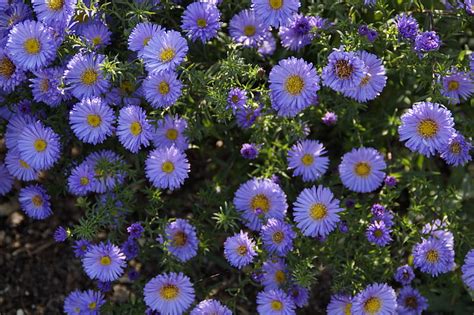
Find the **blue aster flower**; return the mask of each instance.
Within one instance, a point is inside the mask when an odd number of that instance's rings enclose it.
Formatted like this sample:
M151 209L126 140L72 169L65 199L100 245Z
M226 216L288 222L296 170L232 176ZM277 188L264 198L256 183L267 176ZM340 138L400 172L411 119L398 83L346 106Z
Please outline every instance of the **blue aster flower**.
M401 38L408 39L414 41L418 33L418 30L419 26L417 20L410 15L406 14L407 13L403 13L396 16L395 20L399 35Z
M5 93L9 93L13 91L20 84L26 79L26 74L21 68L16 66L12 59L6 53L5 49L0 48L0 87Z
M260 315L295 315L295 305L293 301L290 296L280 289L274 290L268 290L257 293L257 310Z
M153 186L163 189L168 189L173 190L180 187L188 176L190 169L190 165L185 154L174 146L167 148L159 148L151 151L145 163L145 170L147 178L152 182Z
M312 40L318 36L317 31L327 29L331 24L325 19L318 16L305 16L301 14L294 14L286 25L280 26L279 33L280 39L281 37L282 46L293 51L297 51L306 46L311 44Z
M241 148L240 153L245 159L254 159L258 156L260 147L260 145L258 145L251 143L244 143Z
M171 222L167 225L165 229L166 237L168 244L167 248L173 256L177 258L180 262L185 262L196 256L199 242L196 231L195 227L190 224L188 220L182 219L178 219L175 221Z
M252 230L257 231L261 229L264 219L275 218L281 220L285 217L287 208L286 195L280 187L269 179L260 179L254 178L241 185L234 195L234 204L236 209L240 214L246 226Z
M189 141L187 137L184 133L187 129L187 120L178 116L165 115L163 119L158 121L152 140L155 147L160 148L170 147L174 145L177 148L182 151L185 151L189 145Z
M464 283L470 290L474 290L474 249L471 249L466 255L464 261L464 263L461 268L462 274L462 279Z
M142 86L145 97L152 107L157 108L165 108L173 105L179 98L182 94L182 84L177 75L174 71L163 71L153 74L152 74L145 79Z
M318 140L304 140L295 144L288 152L288 169L294 169L293 176L302 176L303 181L307 182L319 179L327 170L329 163L329 159L325 155L327 151L323 145Z
M340 207L340 203L338 199L335 199L333 194L330 189L326 188L321 185L317 187L307 188L302 191L297 198L294 204L294 209L293 213L295 222L304 235L313 237L320 236L324 237L328 235L336 228L336 224L340 221L339 212L344 211Z
M128 228L127 226L127 232L129 233L129 237L133 239L137 239L141 238L142 234L143 234L144 230L143 226L138 222L134 222L136 223L132 223Z
M190 313L190 315L206 315L210 314L217 315L232 315L232 313L228 307L220 303L219 301L211 299L207 299L200 302Z
M209 40L215 37L220 27L220 12L215 5L205 2L193 2L187 6L182 16L182 22L181 27L187 34L189 38L193 41L199 40L204 43Z
M368 286L362 291L354 297L352 308L352 313L355 314L367 315L378 314L382 315L389 314L395 314L397 305L395 290L386 284L375 283Z
M260 105L257 107L247 106L238 108L236 111L236 120L237 124L240 128L245 129L249 128L254 124L256 120L260 115L262 110L262 106Z
M309 297L309 290L304 287L295 284L290 287L289 293L296 307L302 308L308 305Z
M280 259L270 259L264 262L262 266L262 277L261 281L263 286L264 286L265 290L272 290L284 287L288 283L289 275L287 267L283 259L279 258Z
M352 305L353 299L350 295L342 294L339 293L337 294L332 295L329 303L327 307L327 314L330 315L347 315L356 314L352 312ZM361 313L359 314L363 314L365 313Z
M107 26L102 22L95 22L88 25L84 27L83 31L81 32L87 43L88 43L96 49L105 47L111 43L111 37L112 33Z
M56 163L60 156L60 144L59 137L50 127L46 127L41 124L41 122L37 121L23 128L23 130L18 140L18 150L22 159L32 167L39 170L46 170L52 167Z
M67 238L68 237L68 233L66 229L64 227L60 226L54 231L53 237L55 241L56 242L61 243L59 242L64 242Z
M107 191L113 190L116 185L121 184L124 180L126 174L119 168L123 168L124 162L120 156L114 152L109 150L100 150L102 151L95 152L89 155L86 159L84 163L90 166L94 170L96 182L93 186L93 191L97 193L104 193Z
M408 285L412 282L415 277L415 275L411 266L407 265L403 265L403 266L398 267L394 275L395 280L403 285Z
M469 100L471 96L474 92L474 81L468 73L459 71L454 69L446 75L442 77L441 81L442 83L441 94L449 99L449 104L459 104L463 100Z
M113 281L121 277L124 271L126 265L125 261L126 257L119 247L108 242L106 243L102 242L98 244L93 244L89 246L87 251L82 259L82 263L85 271L91 279L97 279L101 281Z
M339 92L345 92L351 89L357 88L365 77L367 68L363 60L358 57L356 53L352 52L347 52L340 50L334 50L328 57L328 64L323 68L322 73L323 84Z
M3 37L0 41L1 46L5 46L6 42L8 38L8 34L14 26L20 22L30 19L32 19L32 11L29 4L25 3L20 0L15 0L10 2L5 10L0 10L0 33Z
M385 177L385 172L383 171L386 167L386 164L382 155L376 150L372 148L363 148L355 148L350 152L346 153L342 158L339 168L340 178L344 186L354 192L367 193L375 190L380 187Z
M50 25L63 24L67 24L71 19L74 14L75 9L77 0L32 0L33 7L38 19L46 24Z
M405 146L412 151L420 153L428 157L432 156L438 151L443 149L448 144L449 140L454 132L454 121L451 112L444 106L436 103L426 102L414 103L411 109L401 116L401 124L398 129L400 137L400 141L406 141Z
M264 57L273 55L276 49L276 41L271 31L266 31L261 42L260 42L258 46L258 50L257 50L260 56Z
M316 97L316 93L319 89L319 78L313 65L301 59L292 57L280 61L278 65L274 66L271 71L269 77L272 107L278 112L278 115L285 117L293 117L310 105L315 103Z
M434 237L430 237L427 239L422 239L421 243L417 243L413 249L414 262L414 266L418 268L423 272L431 274L432 277L436 277L440 274L450 272L454 267L454 252L453 248L449 246L445 240Z
M101 143L109 136L113 133L114 129L113 124L115 120L115 115L113 110L100 98L84 98L80 103L75 104L69 114L69 120L71 128L77 137L82 141L86 143L97 144Z
M144 301L148 307L165 315L179 315L184 313L192 304L195 298L195 292L189 277L186 276L182 273L172 273L164 273L157 276L150 280L144 287Z
M266 28L260 18L255 13L253 10L245 9L233 16L229 23L229 33L234 42L239 43L246 47L257 47L259 43L263 40L264 35L266 31Z
M89 246L91 245L90 242L84 239L80 239L75 241L73 246L75 258L83 258L88 250Z
M56 56L56 51L57 47L50 31L45 25L40 22L28 20L15 25L10 32L6 46L7 51L10 57L17 67L26 70L36 70L46 66L54 60Z
M88 193L94 190L97 183L94 170L91 166L85 163L82 163L73 169L68 179L68 187L70 192L75 195L80 196L84 196Z
M366 231L366 236L369 242L370 242L378 246L383 247L389 244L392 240L390 233L391 233L391 229L385 225L384 221L375 221L371 223L370 223Z
M20 180L25 181L30 181L38 179L38 171L31 167L28 163L21 159L20 154L16 146L8 151L5 160L5 164L10 174Z
M65 298L64 305L64 309L63 307L64 312L68 315L77 315L81 314L85 311L86 311L84 308L84 304L82 300L82 292L78 290L76 290L72 292Z
M252 0L252 8L255 12L257 16L262 17L262 21L265 26L271 26L278 27L287 23L287 21L291 18L293 14L297 12L301 4L299 0Z
M450 248L454 249L454 235L447 228L447 223L448 222L437 219L431 222L424 225L422 230L422 234L429 235L442 240L446 242L446 245Z
M438 35L435 31L427 31L425 32L419 33L415 38L414 49L416 52L420 54L425 53L432 51L437 51L441 45L441 41Z
M135 239L131 239L133 238L128 238L126 241L121 244L120 249L125 256L127 260L131 260L137 257L139 253L139 246Z
M90 53L86 54L79 53L74 55L67 65L67 69L64 74L65 78L65 82L69 87L74 96L79 99L97 97L101 96L101 94L106 92L110 88L109 76L101 69L106 59L106 56L99 54Z
M161 26L150 22L143 22L137 24L132 31L128 39L128 46L130 50L137 52L140 57L143 52L145 47L153 37L158 37L163 35L165 31Z
M163 71L174 71L181 63L184 59L188 51L188 46L186 41L178 32L171 30L172 31L167 31L163 34L155 35L144 48L142 56L147 71L151 74Z
M100 313L100 309L105 303L105 298L103 294L101 292L92 290L87 290L82 293L80 298L82 302L84 311L80 314L95 315L99 315Z
M397 314L406 315L421 315L428 307L428 302L426 298L422 296L418 290L409 286L406 286L399 290L397 301L398 306L397 307Z
M247 93L246 91L239 88L233 88L229 91L227 99L227 105L226 109L227 109L231 108L234 113L239 109L245 108L246 107L247 97Z
M49 217L52 213L50 201L50 197L45 189L41 185L36 184L30 185L21 189L19 195L19 202L23 211L32 219L41 220Z
M247 232L240 231L240 233L237 233L230 237L228 237L224 243L224 255L227 261L233 266L239 269L241 269L251 263L257 255L255 242L249 236Z
M7 194L11 190L13 186L14 178L9 172L5 164L1 163L0 164L0 178L2 179L0 182L0 196L3 196Z
M323 123L328 126L331 126L336 124L338 119L338 115L333 112L326 112L324 116L322 118Z
M128 106L121 109L119 114L117 131L117 135L121 144L133 153L137 153L142 146L146 148L149 145L152 138L152 127L147 118L146 113L140 106Z
M35 102L42 102L46 104L51 107L56 107L69 98L69 96L63 88L62 85L62 77L65 70L61 67L54 67L50 68L40 69L34 72L35 78L30 79L31 84L30 85Z
M465 139L465 137L457 132L455 132L451 137L448 142L440 151L440 156L444 159L447 164L455 166L462 165L462 166L469 162L472 158L470 154L470 150L472 149L472 145L469 141Z

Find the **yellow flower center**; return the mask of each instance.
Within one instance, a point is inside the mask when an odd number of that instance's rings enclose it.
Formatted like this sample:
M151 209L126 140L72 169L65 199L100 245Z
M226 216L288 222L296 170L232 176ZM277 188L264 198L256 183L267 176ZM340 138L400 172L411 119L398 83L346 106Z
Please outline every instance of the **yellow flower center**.
M258 194L254 196L251 201L251 207L254 211L259 208L260 209L265 213L270 209L270 202L268 198L264 195L262 194Z
M237 253L241 256L242 256L246 255L247 251L247 247L244 245L240 245L237 249Z
M174 165L173 163L169 161L165 161L162 165L162 171L169 174L170 173L174 171Z
M32 197L32 203L33 203L35 207L39 207L42 206L43 202L43 200L41 196L40 195L36 195Z
M92 85L96 83L98 79L98 73L94 69L90 68L84 71L81 76L81 82L86 85Z
M174 49L170 48L165 48L161 51L160 56L160 58L162 62L169 62L175 57L175 53Z
M0 61L0 75L1 75L8 78L12 76L14 73L16 69L16 67L12 61L8 58L7 57L3 57Z
M254 25L248 25L244 27L244 33L245 35L250 37L251 36L255 35L256 31L256 29Z
M102 38L99 36L97 36L93 38L92 41L93 45L96 46L100 45L102 42Z
M352 303L347 303L345 306L344 311L344 315L352 315L351 309L352 307Z
M24 160L20 159L19 162L21 167L27 169L31 168L30 167L29 164L27 164Z
M238 103L239 99L238 95L233 95L231 98L231 99L234 104Z
M342 79L346 79L350 77L353 72L353 67L345 60L337 60L336 63L335 68L337 77L341 78Z
M305 166L309 166L313 164L314 160L314 156L309 154L305 154L301 159L302 162Z
M161 95L166 95L168 94L170 90L170 86L169 85L166 81L161 81L158 86L158 90Z
M277 244L279 244L283 241L284 237L284 236L283 232L279 231L275 232L272 236L272 241Z
M361 80L360 86L364 87L365 86L369 83L370 79L370 77L371 76L367 75Z
M430 138L436 135L436 134L438 130L438 126L436 122L434 120L430 119L425 119L420 122L418 126L418 132L422 137L426 138Z
M312 219L316 220L320 220L326 217L327 215L328 210L326 206L324 204L320 203L315 203L310 209L310 215Z
M89 114L87 117L87 121L90 126L95 128L99 126L101 123L101 117L99 115L95 114Z
M166 300L172 300L176 298L179 294L180 290L179 289L176 285L171 284L167 284L160 288L160 289L159 293L162 298Z
M365 162L360 162L355 165L354 170L357 176L363 177L367 177L370 173L371 172L371 168L369 164Z
M439 259L439 255L437 251L432 249L433 250L429 250L426 255L426 260L431 263L436 263Z
M130 127L130 131L133 136L137 136L142 132L142 128L141 124L137 121L131 123Z
M175 233L173 237L173 244L178 247L181 247L185 245L187 241L187 237L185 233L181 231L180 231L176 233Z
M51 10L56 11L58 11L62 9L64 5L64 0L49 0L48 2L48 6Z
M449 81L448 84L448 91L453 91L458 90L459 86L459 82L457 81Z
M383 234L381 230L379 229L377 229L374 233L374 235L376 238L380 238Z
M34 149L38 152L43 152L47 147L47 142L45 140L41 139L37 139L34 143Z
M81 177L80 180L80 184L83 186L85 186L89 184L89 182L90 182L88 177Z
M176 140L178 136L178 131L175 129L171 128L166 131L166 138L170 140Z
M205 19L201 18L200 18L198 19L197 20L197 24L199 28L203 28L207 26L207 21Z
M39 53L41 48L41 45L37 38L28 38L24 43L24 47L27 53L31 55L35 55Z
M380 311L382 304L380 299L376 297L372 297L368 299L367 299L364 304L364 309L367 313L372 314L374 314Z
M275 273L275 281L279 284L280 284L284 283L286 278L285 273L281 270L277 270Z
M148 37L144 38L143 42L143 46L146 46L149 42L151 39L151 37Z
M130 94L134 91L134 87L132 83L130 81L126 80L125 80L121 82L120 87L121 91L125 92L126 93Z
M287 79L285 83L285 88L288 93L294 96L301 94L302 91L305 85L304 81L303 80L300 76L296 75L292 75L287 78Z
M272 9L277 10L281 8L283 4L283 0L269 0L269 4Z
M283 306L282 302L278 300L274 300L271 302L271 306L272 310L278 311L282 310Z
M450 148L451 152L455 154L459 154L461 151L461 147L460 143L456 142L455 142L451 144Z
M46 92L49 90L49 80L47 79L43 79L40 83L39 87L41 91L45 93Z
M92 302L88 304L88 307L90 310L94 310L96 307L97 306L95 302Z
M412 309L417 309L418 307L418 302L415 296L410 296L405 299L405 305Z
M103 256L100 260L100 264L104 266L107 266L111 264L111 260L109 256Z

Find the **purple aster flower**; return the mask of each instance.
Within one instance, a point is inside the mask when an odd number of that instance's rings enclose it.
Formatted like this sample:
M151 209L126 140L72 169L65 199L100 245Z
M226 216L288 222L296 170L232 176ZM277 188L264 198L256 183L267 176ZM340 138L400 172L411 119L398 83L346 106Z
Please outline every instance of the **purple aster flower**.
M335 294L333 295L332 295L329 303L327 307L327 314L330 315L345 315L356 314L351 312L353 299L351 296L344 294ZM367 314L365 313L359 313L362 314Z
M135 281L139 278L140 274L137 270L133 268L134 269L129 270L128 274L127 274L130 281Z
M93 186L93 191L97 193L103 193L114 188L118 184L122 183L126 174L120 168L124 168L124 163L121 157L117 154L109 150L100 150L102 151L95 152L89 155L86 159L84 163L88 165L92 168L95 174L96 183Z
M459 71L454 69L446 75L441 78L442 83L441 94L449 99L449 104L459 104L463 100L469 100L471 96L474 92L474 81L468 73Z
M2 179L0 182L0 196L3 196L10 192L13 186L14 179L12 175L9 172L6 166L2 163L0 163L0 178Z
M454 132L454 121L451 112L444 106L436 103L426 102L420 102L415 104L406 113L401 116L401 124L398 129L400 137L400 141L407 141L405 144L411 151L418 152L428 157L434 155L437 151L441 150L448 144L449 140Z
M381 60L377 58L377 56L369 53L365 51L358 51L357 56L365 63L366 67L366 73L365 75L356 88L344 90L343 93L344 95L352 98L360 102L366 102L374 99L379 96L386 84L387 78L385 70Z
M383 247L389 244L392 240L391 235L390 237L391 229L385 225L384 221L374 221L367 227L366 234L368 241L380 247Z
M363 148L355 148L350 152L346 153L342 158L339 168L340 178L344 186L354 192L367 193L376 190L382 183L385 177L385 173L382 171L386 168L386 164L382 155L376 150L372 148Z
M160 314L173 315L183 314L191 305L195 298L195 292L189 277L186 276L182 273L163 273L151 279L144 287L144 300L147 306L156 311L160 312Z
M171 222L166 226L165 230L167 242L168 243L167 248L173 256L181 262L185 262L196 256L197 253L199 240L198 240L196 231L195 227L190 224L188 220L182 219L176 219L176 221Z
M448 222L437 219L431 222L424 225L422 230L422 234L429 235L442 240L445 241L447 246L453 249L454 247L454 237L452 233L447 228L447 223Z
M338 119L338 116L333 112L326 112L324 116L322 118L323 123L328 126L331 126L336 124Z
M84 304L82 300L82 292L78 290L76 290L72 292L65 298L64 303L64 312L68 315L77 315L87 311L87 309L84 309Z
M50 216L52 213L50 201L50 197L45 189L41 185L35 184L21 189L19 193L19 202L22 209L29 217L33 219L40 220L44 219Z
M415 44L414 48L416 52L420 54L438 50L441 44L441 41L439 37L435 31L427 31L418 34L415 39Z
M105 243L101 242L101 243L88 246L87 251L82 259L84 270L91 279L97 279L101 281L114 281L122 276L126 264L125 261L126 257L119 247L114 245L109 242Z
M84 239L78 239L80 240L76 240L73 246L74 252L76 258L83 258L88 250L90 245L91 245L90 242Z
M405 13L403 13L396 16L395 20L399 35L401 38L406 39L412 40L414 41L418 33L418 28L419 28L417 20L411 16Z
M145 163L146 165L145 170L147 178L152 182L153 186L163 189L168 189L173 190L180 187L188 176L190 169L190 165L185 154L174 146L167 148L159 148L151 151Z
M140 223L138 222L134 222L136 223L132 223L128 228L127 226L127 232L129 233L129 237L133 239L137 239L141 238L144 231L144 229Z
M241 155L246 159L254 159L258 156L259 152L260 146L252 143L244 143L240 151Z
M340 50L334 50L328 57L328 64L323 68L322 73L323 84L339 92L347 92L347 91L358 87L367 74L366 70L367 70L365 63L355 52L347 52Z
M306 16L295 13L285 25L280 26L279 33L280 39L281 37L282 46L293 51L297 51L302 48L310 44L313 39L317 37L317 31L327 29L331 24L325 19L318 16Z
M265 26L271 26L278 27L285 24L291 18L293 14L297 12L301 4L299 0L252 0L252 8L257 16L262 17L262 21Z
M172 31L167 31L162 34L155 35L144 48L142 56L147 71L151 74L163 71L174 71L181 63L185 57L188 51L188 46L186 41L178 32L171 30Z
M149 145L153 135L152 127L147 119L146 112L141 107L132 105L133 106L128 106L121 109L119 114L117 131L117 135L121 144L133 153L137 153L143 145L144 148Z
M363 24L358 27L358 31L359 35L364 36L366 36L368 34L369 30L368 26L365 24Z
M115 115L113 110L100 98L83 98L81 102L75 104L69 114L69 120L71 128L77 137L82 141L86 143L96 144L103 143L105 139L113 133L114 129L113 124L115 120Z
M257 231L262 227L263 219L275 218L280 220L284 219L288 205L286 201L286 195L280 187L280 186L268 179L260 179L254 178L241 185L235 194L233 202L237 211L239 212L246 226L252 230Z
M230 35L235 42L240 43L244 46L249 47L257 47L259 43L263 40L266 29L262 21L259 16L257 16L253 10L246 9L241 11L237 14L233 16L229 23L229 31Z
M325 155L327 152L323 144L316 140L304 140L295 144L288 152L288 169L294 169L293 176L302 176L303 181L307 182L314 181L322 177L327 170L329 163L329 159Z
M462 271L462 279L464 283L470 290L474 290L474 249L471 249L466 255L464 261L464 263L461 269Z
M341 233L347 233L349 231L349 227L346 221L342 220L338 223L338 228Z
M324 237L328 235L336 228L336 224L340 221L339 212L344 211L340 206L340 201L334 198L334 196L330 189L326 188L320 185L318 187L306 188L299 194L293 206L294 206L294 219L298 227L304 235L313 237L320 236Z
M422 296L418 290L409 286L406 286L399 290L397 301L398 306L397 307L397 314L416 315L421 315L428 307L428 302L426 298Z
M90 290L86 290L88 291L84 291L81 295L81 300L83 305L82 309L85 309L84 314L96 315L100 314L100 310L101 306L105 304L105 300L104 296L101 292Z
M378 221L382 221L384 222L386 227L389 228L393 226L393 219L394 217L390 210L387 210L383 205L377 204L373 204L371 208L371 213L373 217L370 222Z
M258 48L258 52L262 57L269 56L273 55L273 54L276 49L276 41L273 35L270 31L266 31L261 42L259 43Z
M75 9L77 0L32 0L33 7L38 19L45 23L49 25L65 24L70 21L70 20L74 14Z
M22 134L25 127L34 124L36 120L33 116L26 114L14 114L10 119L6 128L5 137L5 143L7 148L9 149L18 148L18 142Z
M163 71L156 73L152 74L145 79L142 86L145 97L152 107L157 108L165 108L173 105L179 98L182 94L182 84L177 75L174 71Z
M464 136L455 131L452 135L447 144L440 151L440 156L444 159L447 164L455 166L462 165L462 166L469 162L472 158L471 159L470 151L472 148L472 144L464 138Z
M215 315L232 315L232 313L228 307L222 304L218 301L217 300L207 299L209 300L204 300L199 303L190 313L190 315L206 315L210 314Z
M51 61L55 59L57 47L48 28L43 23L31 20L25 21L15 25L10 32L6 46L9 56L16 66L25 70L35 70L47 66Z
M181 27L187 34L189 38L193 41L199 40L204 43L209 40L215 37L220 27L220 12L215 5L205 2L193 2L187 6L182 16L182 22Z
M93 46L96 49L105 47L111 43L111 37L112 33L106 25L102 22L96 22L85 26L82 32L82 36L85 38L86 42Z
M0 10L0 35L1 33L3 38L0 41L1 45L4 46L8 38L8 34L15 25L23 21L28 20L33 18L31 9L29 4L25 3L22 1L16 0L18 1L6 1L11 3L4 4L8 7L4 10Z
M110 292L112 289L112 282L110 281L98 281L97 284L97 288L98 288L100 292L105 293Z
M416 244L413 250L414 261L414 265L423 272L431 274L432 277L436 277L440 274L450 272L454 267L454 249L448 245L445 240L433 237L429 237L427 240L423 238L421 243Z
M13 90L27 78L23 70L16 66L12 59L6 53L5 49L0 48L0 87L4 92L9 93L13 91Z
M160 36L164 34L165 30L159 25L153 23L147 22L143 22L137 24L132 31L128 39L128 48L133 51L137 52L140 57L143 52L145 47L153 37Z
M377 31L373 29L369 29L369 31L367 35L367 39L371 42L374 42L377 38L378 36L378 32Z
M97 97L106 92L110 88L109 75L102 70L103 65L106 60L106 56L99 54L94 54L92 53L86 54L79 53L74 55L67 65L67 69L64 74L65 78L65 82L69 87L73 96L79 99Z
M388 187L392 187L396 186L398 182L396 178L393 176L387 175L384 180L385 185Z
M227 238L224 244L224 255L228 262L233 266L239 269L250 264L257 255L255 248L255 242L249 237L247 232L240 231L240 233L237 233L232 236Z
M168 148L174 145L177 148L182 151L185 151L189 145L189 141L187 137L184 133L187 129L187 120L178 116L165 115L163 119L157 122L157 126L153 135L153 144L158 148Z
M295 315L295 305L291 297L282 290L280 288L275 290L268 290L257 293L257 310L260 315Z
M415 275L412 267L408 265L404 265L399 267L398 267L394 276L395 280L403 285L408 285L412 282L415 277Z
M264 248L270 253L274 253L280 256L286 256L287 253L293 249L293 240L296 236L296 234L293 230L291 225L283 221L272 218L270 218L265 225L263 225L260 232Z
M66 229L64 227L60 226L55 230L53 237L56 242L61 243L59 242L64 242L67 238L68 237L68 233Z
M42 102L46 104L51 107L56 107L69 98L68 94L65 91L62 86L62 77L65 70L61 67L54 67L50 68L40 69L35 72L35 78L30 79L31 83L30 85L35 102Z
M280 61L278 65L274 66L271 71L269 77L272 107L277 111L279 116L288 117L294 117L301 111L315 102L316 97L316 93L319 89L319 77L312 63L309 63L302 59L291 57Z
M289 293L296 307L303 308L303 307L307 306L309 299L309 290L299 285L292 285L290 288Z
M23 128L22 132L18 140L18 150L22 159L32 167L39 170L45 170L51 168L56 163L60 156L60 149L59 136L49 127L45 127L39 121L31 124Z
M381 284L375 283L368 286L362 291L354 297L352 308L352 314L395 314L396 308L397 306L395 290L386 284Z
M227 109L231 108L234 113L238 109L240 109L245 108L247 100L247 95L246 91L239 88L233 88L229 91L227 99Z
M24 181L30 181L38 179L38 171L33 168L27 163L23 160L22 160L19 152L16 147L11 149L7 153L5 160L5 164L7 169L9 173L18 179ZM7 178L9 177L4 177Z
M264 286L265 290L271 290L281 288L287 284L289 277L287 267L283 259L279 258L280 259L271 259L264 262L262 268L262 277L261 281L263 286Z
M121 244L120 249L121 251L125 256L127 260L131 260L137 257L139 253L139 247L137 242L132 238L128 238L126 241Z
M256 120L260 115L261 114L262 106L260 105L256 108L248 106L239 108L238 108L236 112L236 120L237 124L240 128L245 129L249 128L254 124Z

